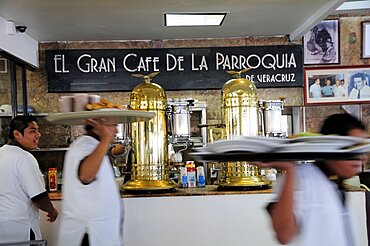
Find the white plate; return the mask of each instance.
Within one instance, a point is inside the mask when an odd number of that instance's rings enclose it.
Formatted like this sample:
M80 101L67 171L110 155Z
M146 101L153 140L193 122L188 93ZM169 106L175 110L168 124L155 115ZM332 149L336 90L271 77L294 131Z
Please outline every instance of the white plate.
M58 113L50 114L45 118L49 121L56 124L73 125L83 125L85 120L89 118L95 119L100 118L115 118L117 121L117 123L130 123L142 121L149 120L155 116L155 112L150 112L138 110L99 110L95 111L84 111L76 112Z
M315 153L326 153L331 152L337 150L341 150L343 153L343 148L348 146L348 144L344 142L345 143L314 143L301 142L297 143L287 144L282 147L276 149L275 151L278 153L286 153L303 152L308 153L306 152ZM349 151L344 151L347 152Z
M192 148L192 151L197 152L209 152L211 151L207 148L209 147L195 147L197 148Z
M284 144L289 142L289 139L283 138L270 137L256 136L252 137L242 136L235 136L234 139L236 140L251 141L256 142L260 142L269 145L275 145Z
M370 152L370 142L368 141L366 141L362 144L360 144L348 147L344 149L346 152L357 153L365 153Z
M90 112L99 111L114 111L127 110L127 109L112 108L100 108L102 109L93 110Z
M268 142L252 141L248 139L249 140L219 140L212 143L208 145L208 150L215 153L223 153L235 151L238 152L253 152L258 153L270 151L277 147L277 144L271 143L273 142Z
M347 145L352 145L358 143L364 142L364 138L348 136L325 135L324 135L322 136L311 136L288 139L289 143L293 143L304 142L309 143L307 142L314 143L347 143Z

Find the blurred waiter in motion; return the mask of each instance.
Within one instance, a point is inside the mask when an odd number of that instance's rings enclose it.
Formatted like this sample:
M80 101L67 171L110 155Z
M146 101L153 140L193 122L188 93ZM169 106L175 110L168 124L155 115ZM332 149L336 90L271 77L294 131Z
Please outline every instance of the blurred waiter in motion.
M86 134L80 137L72 143L65 156L63 174L63 197L61 213L61 223L58 241L58 245L63 246L77 246L81 245L102 246L119 246L123 245L122 235L123 231L122 224L123 220L121 205L121 199L118 185L115 179L113 169L107 154L110 145L113 141L117 132L117 122L112 118L91 120L86 120Z
M352 159L315 161L315 163L298 165L292 162L285 161L266 163L257 163L260 167L269 166L285 170L286 172L277 189L278 193L275 201L269 204L267 208L272 220L272 224L276 233L276 237L280 243L285 244L301 246L327 246L331 245L340 246L355 246L362 245L359 239L358 230L355 230L355 224L348 208L349 205L345 198L345 189L343 185L343 181L356 175L361 171L363 163L367 161L367 154L360 154ZM366 138L366 128L359 120L348 114L335 114L330 116L325 120L320 133L326 135L336 135Z
M31 116L16 116L11 120L9 128L9 142L0 148L0 243L21 242L37 239L38 240L42 239L39 223L39 208L47 213L48 221L54 222L58 215L58 212L50 201L45 187L45 183L37 161L29 151L37 148L39 143L40 135L39 128L36 117Z

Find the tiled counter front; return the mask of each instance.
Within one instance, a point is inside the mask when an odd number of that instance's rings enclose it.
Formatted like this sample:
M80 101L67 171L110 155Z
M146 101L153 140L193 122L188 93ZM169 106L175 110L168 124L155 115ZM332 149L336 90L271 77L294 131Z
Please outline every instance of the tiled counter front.
M125 246L203 246L207 245L218 246L228 245L233 246L252 245L275 246L281 245L275 241L269 218L265 209L266 204L274 197L270 190L256 191L243 191L223 192L217 191L216 186L208 186L205 188L181 189L174 193L156 194L123 194L124 214L124 236ZM358 222L358 229L361 234L361 246L367 246L365 199L365 192L348 192L348 200ZM48 241L50 245L56 245L57 231L60 220L51 225L42 217L41 222L43 235ZM61 210L61 197L59 193L50 193L54 204Z

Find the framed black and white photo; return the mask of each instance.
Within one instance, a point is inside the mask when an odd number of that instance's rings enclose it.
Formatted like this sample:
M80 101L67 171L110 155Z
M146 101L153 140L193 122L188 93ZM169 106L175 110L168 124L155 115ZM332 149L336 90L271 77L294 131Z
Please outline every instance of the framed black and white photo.
M0 73L7 73L8 69L7 68L7 59L3 58L0 58Z
M304 96L306 105L313 104L332 104L341 103L339 104L348 103L368 103L370 100L370 65L365 66L352 66L340 67L310 68L305 68Z
M303 41L304 49L304 65L309 65L318 64L322 65L327 64L339 64L340 62L339 45L340 47L339 38L339 20L323 20L304 35Z
M362 58L370 58L370 21L363 21L362 24Z

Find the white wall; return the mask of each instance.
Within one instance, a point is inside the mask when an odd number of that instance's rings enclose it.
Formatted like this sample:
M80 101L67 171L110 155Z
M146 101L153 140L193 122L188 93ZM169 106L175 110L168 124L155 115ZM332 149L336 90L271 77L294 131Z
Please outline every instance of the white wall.
M15 32L14 35L9 35L7 31L7 20L0 16L0 49L12 55L34 67L38 67L39 65L38 42L30 37L25 33L21 33Z

